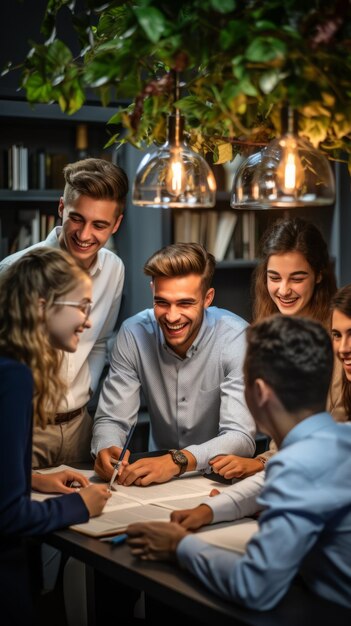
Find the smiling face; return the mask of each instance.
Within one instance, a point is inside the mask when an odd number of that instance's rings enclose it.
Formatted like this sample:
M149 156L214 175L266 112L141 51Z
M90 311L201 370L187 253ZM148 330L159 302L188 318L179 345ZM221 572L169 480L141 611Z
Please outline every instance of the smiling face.
M332 332L331 330L334 353L342 364L347 380L351 382L351 318L335 308L332 315Z
M199 331L203 318L204 309L211 305L214 295L214 288L209 289L204 296L202 285L202 277L196 274L191 274L186 276L174 277L156 277L151 285L153 291L154 309L155 317L163 332L167 344L180 356L184 358L187 351L194 341Z
M63 198L60 199L59 210L59 214L62 219L62 229L59 238L60 247L67 250L76 261L83 267L89 269L95 261L98 250L104 246L111 235L117 231L122 219L122 215L117 216L117 209L115 200L101 199L96 199L86 196L79 196L75 202L70 206L64 206Z
M89 319L83 311L84 303L91 302L92 294L91 279L87 276L77 287L65 294L60 300L60 302L82 303L82 307L62 304L53 305L45 311L45 322L50 341L53 347L69 352L76 352L81 334L86 328L91 328L91 323Z
M274 254L269 257L267 265L267 288L270 296L281 314L286 315L307 315L316 284L320 282L321 276L316 277L315 273L305 257L299 251L292 251L281 254Z

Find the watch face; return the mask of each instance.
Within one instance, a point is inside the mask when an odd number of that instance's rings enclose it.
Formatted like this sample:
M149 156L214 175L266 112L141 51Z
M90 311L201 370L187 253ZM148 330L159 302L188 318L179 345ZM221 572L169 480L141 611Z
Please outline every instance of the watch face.
M179 450L168 450L171 455L173 460L180 468L180 476L186 469L188 464L188 460L185 454Z

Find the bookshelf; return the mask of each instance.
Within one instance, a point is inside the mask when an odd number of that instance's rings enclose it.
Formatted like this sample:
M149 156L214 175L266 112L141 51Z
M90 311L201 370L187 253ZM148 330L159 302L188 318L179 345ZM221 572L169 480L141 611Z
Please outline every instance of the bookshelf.
M85 132L88 155L110 159L114 156L112 149L104 150L103 146L108 140L106 123L114 111L97 105L86 105L77 114L70 116L64 115L57 105L38 105L31 107L27 102L2 98L0 102L0 259L17 250L19 245L35 243L39 232L39 239L43 239L56 222L58 201L63 189L64 184L62 171L65 164L82 158L81 142L82 128ZM25 234L32 232L34 237L25 238Z

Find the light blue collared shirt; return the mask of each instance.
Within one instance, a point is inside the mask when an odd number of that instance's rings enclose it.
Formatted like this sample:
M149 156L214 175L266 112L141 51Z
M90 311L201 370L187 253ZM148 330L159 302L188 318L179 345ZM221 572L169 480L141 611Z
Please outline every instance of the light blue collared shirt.
M181 565L193 573L212 591L225 598L255 609L266 610L275 606L287 591L295 575L299 572L307 586L322 597L351 609L351 429L349 424L336 424L329 413L320 413L307 418L294 427L285 438L279 452L272 457L267 465L265 484L257 502L264 509L259 518L259 530L249 542L244 556L208 545L195 536L189 534L178 545L177 556Z
M140 388L143 391L149 411L151 431L150 450L159 450L172 448L189 450L195 457L198 470L209 470L208 460L219 454L235 454L252 457L255 450L255 424L245 402L242 366L246 348L245 330L248 325L243 319L228 311L214 307L205 308L203 321L198 334L183 360L165 342L163 334L156 320L152 309L145 310L125 321L122 325L111 353L110 370L102 389L94 422L92 452L96 455L100 449L114 445L122 447L130 427L136 419L140 404Z

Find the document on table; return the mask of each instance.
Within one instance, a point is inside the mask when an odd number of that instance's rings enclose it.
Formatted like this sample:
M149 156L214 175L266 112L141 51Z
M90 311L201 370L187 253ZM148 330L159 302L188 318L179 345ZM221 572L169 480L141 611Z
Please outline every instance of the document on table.
M184 474L181 478L176 478L166 483L154 484L144 487L134 485L128 486L115 484L115 490L105 506L101 515L90 519L87 523L71 526L74 530L97 537L124 531L127 525L139 521L170 521L170 510L192 508L200 504L213 488L223 491L232 486L207 479L197 472ZM104 482L91 470L78 470L92 482ZM36 500L42 500L48 497L53 497L48 494L33 492L31 497ZM72 469L67 466L62 466L41 471L41 473L48 473L65 469ZM216 540L218 534L212 534L213 528L209 527L209 536ZM217 524L216 531L221 530Z
M251 538L258 530L259 526L256 520L249 518L244 518L234 522L225 522L207 526L200 529L197 533L200 539L215 546L234 551L240 554L244 554L247 544Z

